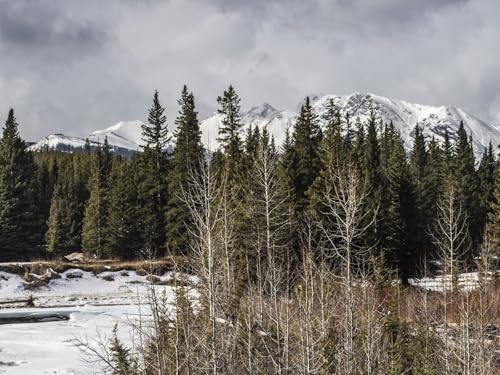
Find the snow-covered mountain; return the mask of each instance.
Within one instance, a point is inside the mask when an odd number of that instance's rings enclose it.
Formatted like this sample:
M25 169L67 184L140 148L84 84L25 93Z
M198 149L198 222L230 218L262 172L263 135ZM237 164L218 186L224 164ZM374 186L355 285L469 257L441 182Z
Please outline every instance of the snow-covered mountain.
M86 139L88 139L92 149L105 141L106 136L113 152L124 155L128 155L135 151L139 151L142 143L141 136L141 121L122 121L114 125L103 130L98 130L91 133L86 137L75 137L62 134L56 134L50 135L39 141L31 145L29 149L36 151L54 150L71 152L74 151L81 151L85 146Z
M321 124L324 125L323 117L329 100L332 100L344 116L348 112L354 125L356 121L367 122L372 107L378 117L387 123L392 122L399 131L407 149L411 149L416 125L420 126L425 137L429 140L433 137L438 141L442 141L446 129L451 139L455 138L460 122L463 121L465 129L473 137L476 154L480 154L490 141L495 146L500 145L500 128L489 124L463 109L451 106L436 107L409 103L401 100L391 99L371 94L355 93L347 96L325 95L310 95L311 104ZM242 113L242 121L245 125L241 131L243 136L249 126L267 127L268 131L274 136L277 146L284 141L287 129L291 129L297 117L301 103L291 110L279 110L267 103L261 105L253 107ZM103 130L93 131L88 137L94 147L107 136L109 143L117 153L129 153L140 150L141 141L141 121L120 122ZM73 137L60 134L53 134L30 146L32 150L56 149L65 151L78 150L84 148L85 138ZM221 123L219 114L215 114L202 121L201 126L203 137L203 141L209 150L215 150L218 145L217 141L218 131Z
M410 103L400 100L391 99L371 94L355 93L347 96L325 95L311 95L310 98L313 109L318 116L318 120L323 127L325 123L324 118L328 102L332 100L343 116L349 112L353 126L358 119L364 124L368 120L372 107L378 118L387 123L392 122L399 131L404 141L406 149L411 149L416 125L422 129L425 137L429 140L434 137L438 142L443 141L446 128L448 130L451 140L455 138L460 122L463 121L465 129L473 137L476 154L479 154L490 141L496 147L500 142L500 129L483 121L474 115L460 108L449 106L435 107ZM262 127L266 126L268 130L275 138L277 145L281 144L284 140L287 128L291 128L295 122L302 103L292 110L279 111L266 103L260 106L254 107L242 114L242 120L245 125L242 134L249 125ZM202 122L202 129L205 143L213 150L217 148L216 135L221 124L219 115L215 114Z
M89 140L99 143L104 142L105 137L107 137L109 144L118 147L136 151L140 151L140 145L143 143L141 137L141 129L142 121L122 121L114 125L105 129L92 132L88 135Z

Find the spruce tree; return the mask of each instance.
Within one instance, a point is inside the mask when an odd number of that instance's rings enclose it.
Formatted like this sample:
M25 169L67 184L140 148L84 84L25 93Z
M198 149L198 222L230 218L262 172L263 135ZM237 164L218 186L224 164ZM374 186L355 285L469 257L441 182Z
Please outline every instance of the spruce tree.
M240 111L240 102L241 100L235 91L233 86L231 85L224 91L223 95L218 97L217 101L219 105L218 113L221 119L221 126L219 129L219 133L218 140L221 144L228 159L236 162L235 158L241 155L242 144L240 134L240 130L242 127Z
M461 121L457 134L457 138L454 155L454 180L456 184L458 200L460 201L468 216L470 236L474 246L477 246L481 235L479 214L478 210L479 204L477 192L478 188L478 181L475 168L475 160L473 147Z
M249 228L251 224L251 193L249 181L250 177L247 161L249 157L245 151L244 143L241 138L240 133L242 127L240 109L240 99L231 84L217 100L219 105L218 113L221 120L221 125L218 138L223 152L219 154L220 159L219 164L220 169L215 171L215 175L226 177L227 202L224 203L228 212L239 212L235 215L232 223L234 230L229 248L232 257L231 261L235 264L235 275L233 296L229 308L231 316L237 316L240 298L247 285L249 273L253 273L255 255L249 244Z
M431 146L432 151L428 152L426 143L422 132L418 124L415 128L414 143L410 155L410 160L409 169L414 197L414 223L415 225L411 240L412 246L419 246L421 250L420 257L426 257L430 251L431 245L431 240L428 234L431 225L434 218L434 208L437 198L437 193L435 190L438 186L437 182L433 180L437 177L440 162L433 159L439 157L435 154L439 146L434 142Z
M494 250L498 252L500 251L500 162L497 162L495 170L495 175L494 192L490 206L486 231Z
M115 258L126 259L135 259L139 257L139 253L142 247L141 237L137 221L139 210L137 203L137 190L135 184L134 171L129 164L130 163L119 158L114 158L110 179L113 183L109 192L108 204L110 208L107 219L107 230L104 242L105 253Z
M488 216L492 213L492 205L495 200L494 194L495 192L495 172L496 162L491 141L486 149L485 149L477 171L477 175L479 180L478 185L478 197L479 201L478 216L478 224L480 233L483 234Z
M155 149L156 154L160 154L167 145L170 139L166 123L166 117L164 113L165 109L162 106L159 99L159 92L155 91L153 98L153 102L148 114L148 124L144 124L141 126L142 130L142 139L145 144L145 147Z
M70 175L61 173L60 174L52 196L50 210L50 214L47 223L48 229L46 235L47 249L51 255L63 255L80 250L81 240L81 218L79 214L79 204L76 190Z
M0 259L7 260L17 260L28 259L41 244L42 240L40 230L42 219L35 200L37 196L36 185L36 167L32 155L27 149L26 145L18 133L18 126L13 109L10 109L3 131L2 137L0 141Z
M166 216L167 226L167 247L171 253L178 254L187 254L189 249L189 229L191 226L192 219L186 206L182 199L182 195L184 191L188 191L190 181L200 175L200 172L204 162L204 153L203 146L201 142L201 133L193 94L188 92L187 86L184 86L178 103L180 107L179 113L175 121L176 126L175 137L175 146L170 164L170 169L168 177L168 189L171 193L167 205L167 212Z
M345 154L344 143L341 134L341 127L342 123L339 110L336 107L332 99L329 99L324 117L326 124L321 144L321 166L319 174L314 182L310 192L311 206L318 214L321 210L322 196L326 188L325 184L332 180L332 176L338 168L342 168L347 159Z
M108 196L108 190L106 170L106 157L99 145L94 151L93 156L93 168L89 186L90 196L85 205L85 209L82 228L82 250L89 256L94 256L100 258L108 256L105 250L105 242L107 234Z
M153 98L153 104L149 111L148 124L142 125L142 136L145 143L144 151L141 157L139 191L139 204L142 208L140 215L141 227L145 250L148 252L147 256L156 255L160 255L164 252L165 242L165 220L167 196L167 182L168 164L167 153L165 149L170 139L166 123L165 109L160 104L158 91L156 91Z
M384 207L380 207L383 188L383 178L381 168L381 153L377 129L376 115L372 108L367 128L366 140L364 154L364 174L370 190L370 194L372 198L369 202L367 206L369 213L366 217L376 217L376 214L379 209L383 212ZM366 235L367 246L374 246L379 243L381 233L379 228L380 221L377 221L376 225L373 225L369 234ZM383 203L387 203L385 200Z
M361 176L366 176L365 165L365 157L366 137L365 130L364 126L357 116L356 123L356 131L354 143L350 158L352 162L356 167L358 171Z
M383 208L381 222L380 226L382 239L382 246L390 266L394 268L398 268L400 275L404 283L408 283L408 278L413 274L419 259L416 248L416 244L411 241L412 237L415 233L415 225L416 219L413 190L411 184L410 172L402 139L398 135L394 135L394 139L392 143L385 173L386 183L386 187L384 190L384 201L381 205Z
M294 128L291 151L292 155L292 167L295 205L296 211L299 217L304 213L309 203L308 191L319 174L321 167L321 149L322 133L315 115L311 106L309 97L306 97L304 104L302 105L297 119Z

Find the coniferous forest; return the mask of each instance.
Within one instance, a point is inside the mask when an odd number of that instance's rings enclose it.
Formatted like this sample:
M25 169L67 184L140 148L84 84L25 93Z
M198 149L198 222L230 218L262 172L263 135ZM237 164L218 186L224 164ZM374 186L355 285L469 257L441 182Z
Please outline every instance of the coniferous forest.
M194 95L185 86L180 94L173 132L167 131L167 121L159 93L155 91L147 119L142 128L143 150L128 157L115 156L107 142L91 150L90 144L80 153L28 151L13 110L8 111L0 143L0 262L57 258L81 250L88 259L147 259L170 256L185 260L200 281L196 289L201 302L193 304L184 288L175 289L176 314L164 314L157 304L154 329L138 353L124 347L116 337L108 351L116 374L234 374L389 374L494 373L493 353L479 332L499 317L491 306L499 288L490 285L471 293L459 294L457 274L475 270L487 276L494 269L500 244L500 163L491 144L476 161L471 137L461 125L456 135L446 134L444 144L424 138L421 128L415 127L413 148L408 152L392 123L382 123L373 110L366 124L342 115L331 101L323 128L306 97L297 119L279 148L265 128L251 127L243 132L238 94L231 85L216 99L222 123L218 135L219 149L204 149ZM452 276L450 291L437 295L411 289L410 279L438 273ZM455 322L454 335L447 333L449 318Z
M500 244L500 216L497 208L500 185L496 151L489 145L479 161L475 159L471 139L462 126L453 140L446 133L444 144L425 140L419 127L414 128L414 143L410 153L405 152L401 138L392 124L381 123L373 111L368 123L351 123L350 118L343 118L332 102L327 113L326 126L322 131L306 97L296 122L281 147L277 147L265 129L251 128L242 135L239 98L232 86L217 99L223 123L218 136L220 149L204 151L193 94L185 86L178 101L179 110L172 135L167 130L166 117L157 91L148 114L148 123L142 126L143 151L128 158L114 155L106 141L98 148L86 147L80 154L51 151L30 152L20 136L14 110L10 110L4 125L0 147L0 224L0 260L5 261L55 257L82 250L89 258L113 258L132 259L144 257L146 253L155 255L190 255L189 236L192 225L187 202L182 197L203 168L209 168L212 174L228 191L232 209L238 212L234 227L234 246L242 258L256 256L250 245L257 235L262 195L257 181L263 157L268 157L274 180L272 194L278 197L290 228L280 236L280 241L298 259L299 227L312 219L325 226L328 219L325 195L331 193L332 182L345 172L355 173L369 198L361 209L366 219L371 218L373 223L359 241L374 255L382 258L384 267L395 272L404 280L437 254L432 232L442 198L452 191L454 203L462 208L467 230L463 258L470 260L477 256L487 234L496 247ZM321 241L319 233L314 241Z

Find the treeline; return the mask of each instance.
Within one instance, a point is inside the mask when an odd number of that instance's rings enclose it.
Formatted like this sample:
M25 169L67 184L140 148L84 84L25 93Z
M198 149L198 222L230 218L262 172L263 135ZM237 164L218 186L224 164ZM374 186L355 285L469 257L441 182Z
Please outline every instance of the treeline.
M299 228L313 217L324 223L328 204L323 194L331 188L331 179L340 169L354 168L368 189L370 198L360 209L366 218L373 217L374 222L360 240L373 256L381 257L384 267L397 271L405 281L424 260L431 258L437 249L430 230L437 216L439 198L452 189L467 216L467 234L465 258L472 259L482 244L486 230L498 248L500 237L500 172L491 143L477 164L475 158L471 138L461 125L454 139L446 132L443 145L434 140L426 141L419 127L414 128L414 144L409 156L405 151L402 138L392 124L381 123L373 110L366 124L342 115L331 101L324 119L318 119L307 98L302 106L297 121L281 147L277 147L266 129L251 128L243 135L240 113L240 99L231 85L217 100L222 121L218 139L220 148L211 153L204 151L193 94L184 87L178 102L179 110L174 135L167 132L166 119L157 91L154 96L147 123L142 126L144 149L128 158L113 155L107 142L91 151L89 144L81 153L46 152L30 153L19 135L13 109L9 113L0 143L0 259L4 261L59 255L81 250L90 258L133 258L159 256L166 254L189 255L192 250L189 244L193 220L184 194L205 168L209 159L210 171L229 191L227 211L239 213L229 229L232 233L231 248L235 250L235 262L244 268L254 263L257 256L251 244L261 235L257 224L261 217L262 194L270 194L280 200L283 213L287 218L287 230L282 233L282 245L290 251L291 262L301 263ZM256 181L259 174L270 173L258 163L265 154L277 178L270 191L263 191ZM315 234L312 241L321 241L321 236ZM173 140L173 151L166 147Z

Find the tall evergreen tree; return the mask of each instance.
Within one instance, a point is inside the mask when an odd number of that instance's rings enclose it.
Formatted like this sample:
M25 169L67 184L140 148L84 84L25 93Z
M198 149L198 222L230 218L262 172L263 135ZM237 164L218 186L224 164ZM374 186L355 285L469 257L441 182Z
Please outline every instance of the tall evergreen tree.
M409 169L414 196L415 219L414 222L415 226L411 241L414 246L419 246L421 251L420 257L426 257L430 250L432 241L429 235L429 229L434 219L434 208L437 198L434 190L439 185L433 180L439 172L439 161L436 162L433 158L436 158L435 152L438 145L434 142L431 146L432 151L428 152L424 136L418 124L415 129L414 141L410 156L410 160Z
M330 99L327 105L326 111L324 116L325 128L321 143L320 157L321 159L321 167L319 173L310 190L310 202L313 209L317 212L321 211L320 208L327 181L332 181L332 176L338 168L342 168L343 164L348 160L348 155L346 155L346 151L348 152L342 139L341 130L342 121L339 110L336 107L332 99Z
M457 189L457 197L466 211L468 216L470 236L473 242L473 245L477 246L481 235L479 214L478 212L479 204L477 192L478 186L478 181L475 168L475 160L472 142L470 142L469 138L464 128L463 122L461 122L458 130L454 156L454 179Z
M54 255L62 255L80 250L81 238L81 226L82 222L79 213L79 204L76 189L69 173L60 173L59 177L52 196L50 210L50 215L47 222L48 228L46 235L47 248L49 252Z
M490 241L493 247L497 252L500 251L500 162L497 162L495 172L495 176L494 193L489 214L488 217L488 221L486 230Z
M170 170L168 178L168 189L171 193L167 205L167 246L170 252L177 254L184 254L188 253L189 247L188 231L191 226L191 219L189 212L182 199L182 192L189 189L188 182L199 175L204 162L204 153L203 146L201 142L201 133L193 94L188 92L187 86L184 86L178 103L180 107L179 113L176 119L175 146L170 165Z
M113 164L110 179L113 183L110 188L108 202L110 208L107 219L107 230L104 242L105 253L115 258L128 259L138 258L142 245L141 240L141 235L137 224L137 220L139 209L137 202L137 190L135 185L134 170L130 167L129 162L123 160L119 158L115 158Z
M496 162L491 141L486 149L485 149L477 171L477 175L479 180L478 185L478 197L479 201L478 216L478 224L481 235L484 231L484 230L488 216L492 213L492 206L495 200L495 172Z
M318 176L321 168L321 149L322 133L315 115L311 106L309 97L306 97L304 104L302 106L296 122L294 128L291 151L292 152L293 178L295 207L299 216L304 212L309 203L308 190Z
M82 227L82 250L89 256L94 256L100 258L108 255L105 250L105 242L107 234L108 196L108 188L107 162L106 155L99 145L93 153L92 175L90 181L90 196L86 203Z
M148 121L148 125L144 124L142 127L142 136L145 143L144 152L141 158L141 174L138 188L139 192L139 204L142 208L140 215L141 227L145 250L149 253L155 255L162 255L165 245L165 228L166 204L168 195L167 188L168 158L165 149L170 139L166 123L165 109L160 104L158 91L156 91L153 98L153 104L149 111Z
M35 201L38 193L36 189L36 167L32 155L27 149L26 145L18 133L18 126L13 109L10 109L3 131L2 137L0 141L0 258L4 260L11 260L28 259L42 242L40 228L43 224L41 216Z
M398 136L393 136L395 137L392 143L385 173L387 181L384 191L384 199L382 216L380 225L382 240L381 244L391 267L397 267L402 278L403 282L407 283L409 278L412 274L419 262L419 258L416 252L416 244L412 243L412 236L415 232L415 216L414 197L411 182L409 168L402 139Z
M237 317L240 298L247 285L249 274L253 273L255 255L249 243L249 228L251 224L251 197L252 193L249 182L250 178L250 160L245 151L245 145L241 138L240 133L242 127L240 109L240 99L231 84L217 100L219 106L218 111L221 121L218 139L222 148L218 153L217 158L212 159L211 165L219 169L215 171L215 176L225 176L227 197L221 197L228 212L239 212L232 219L233 232L228 248L231 255L231 261L236 269L235 274L234 287L229 315Z
M218 141L222 144L224 152L229 160L235 160L241 153L242 143L240 135L240 130L242 127L240 111L240 99L232 85L230 85L227 90L224 91L223 95L218 97L217 101L219 105L218 113L221 119L221 125L219 132Z
M366 137L365 130L364 126L357 116L356 123L356 131L354 145L352 151L351 159L358 171L361 176L366 176L365 169L365 157Z
M370 194L372 198L366 207L370 212L366 217L376 217L376 214L380 206L384 180L383 179L381 168L381 153L377 127L376 114L372 108L367 128L364 158L364 174L366 177L366 181L370 189ZM379 226L382 223L377 219L376 225L373 225L370 232L366 237L367 245L373 246L379 243L381 233Z
M159 92L155 91L153 98L153 102L148 114L148 124L144 124L141 126L142 130L142 138L146 148L152 148L158 156L160 155L169 142L170 138L168 133L168 129L166 125L166 117L164 113L165 109L161 104L159 98Z

